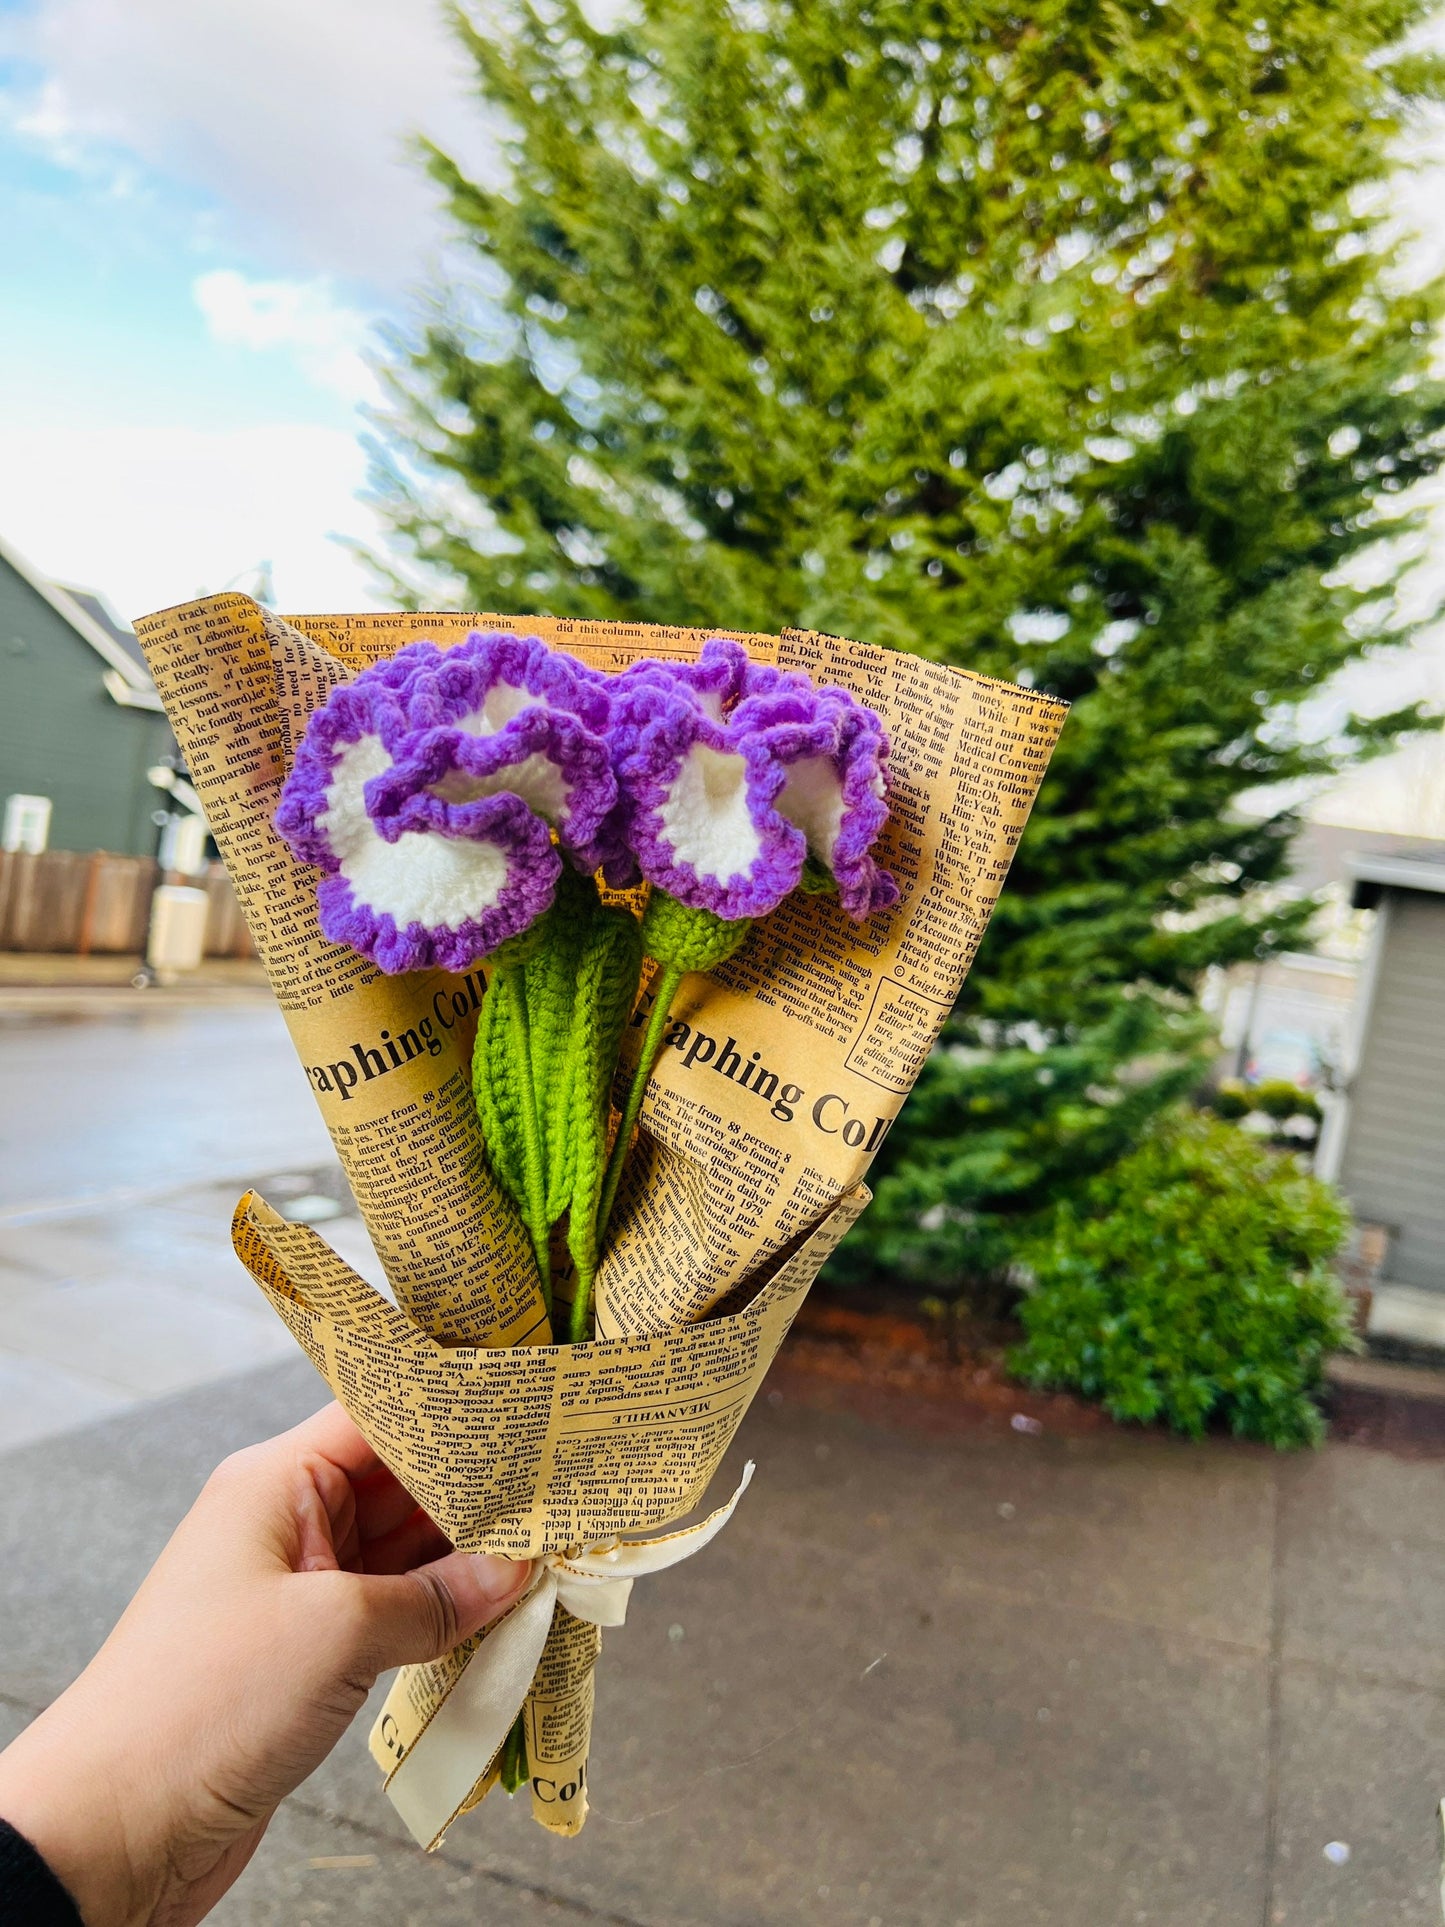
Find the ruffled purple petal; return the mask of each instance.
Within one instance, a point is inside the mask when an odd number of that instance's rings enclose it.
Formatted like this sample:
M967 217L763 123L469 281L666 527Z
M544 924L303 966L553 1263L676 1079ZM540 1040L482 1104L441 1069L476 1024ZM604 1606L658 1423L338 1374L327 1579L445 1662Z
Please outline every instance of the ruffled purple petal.
M420 730L395 766L366 786L366 807L384 837L392 835L410 800L424 793L445 803L464 805L503 794L514 795L557 832L563 847L585 871L594 871L612 851L610 827L618 796L608 741L568 713L532 705L515 715L492 734L482 736L457 726Z
M570 715L597 737L605 736L610 705L604 682L564 652L550 650L541 640L512 634L472 632L463 643L437 653L437 661L408 685L408 716L413 729L457 727L479 736L491 735L531 705Z
M785 760L788 774L778 798L778 809L806 835L810 853L831 871L837 884L840 903L849 916L859 921L896 903L899 893L895 879L873 857L872 848L888 819L888 740L880 719L845 690L832 685L817 691L821 724L825 725L828 740Z
M639 680L614 705L612 735L619 780L625 794L627 840L645 879L682 902L730 920L765 915L798 884L806 851L805 837L777 813L772 803L785 775L761 735L714 722L694 699L691 689L669 686L663 679Z
M367 790L388 785L416 747L409 711L419 682L436 676L443 654L425 642L341 685L311 717L283 791L274 822L296 855L327 873L317 888L321 927L328 938L348 944L389 972L433 966L466 970L502 942L525 929L550 903L561 866L546 824L515 795L494 796L458 806L434 798L435 810L379 825L367 810Z
M325 704L312 714L283 787L274 825L299 859L332 872L339 868L352 826L351 791L359 805L361 784L390 768L409 740L407 717L391 674L394 664L385 662L332 691Z
M809 851L834 874L843 908L857 920L897 900L897 886L870 853L887 817L887 740L878 718L841 688L818 689L801 673L750 664L733 686L738 698L721 723L705 713L690 682L655 665L620 692L613 709L613 750L623 792L626 839L647 879L680 900L728 919L763 916L798 884Z
M447 805L424 795L409 806L410 819L386 839L372 825L372 842L318 886L320 924L325 935L366 955L389 975L428 967L463 973L506 941L527 929L551 904L562 865L545 826L515 795L501 795L462 805Z
M714 637L705 642L696 661L677 661L647 658L634 663L609 679L614 702L639 687L654 686L691 696L710 720L721 724L745 693L748 676L753 667L743 646L731 638Z

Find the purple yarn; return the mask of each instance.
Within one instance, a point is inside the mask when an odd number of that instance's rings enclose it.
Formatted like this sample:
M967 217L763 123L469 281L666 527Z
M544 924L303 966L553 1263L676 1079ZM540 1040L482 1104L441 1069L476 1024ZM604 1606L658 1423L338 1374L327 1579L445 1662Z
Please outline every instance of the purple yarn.
M397 693L394 660L363 671L354 681L338 686L311 716L283 788L273 824L298 859L331 871L339 867L329 831L320 821L325 813L327 795L342 749L367 737L377 737L389 759L405 746L410 734L405 709Z
M765 915L797 886L809 851L833 873L845 911L858 920L897 900L896 884L875 864L870 850L887 817L887 738L877 717L840 688L817 689L804 674L749 663L740 645L718 638L707 643L696 665L639 664L618 679L611 726L614 760L622 790L625 839L646 879L682 902L731 920Z
M731 920L763 916L798 885L808 855L832 872L844 910L859 920L897 900L897 887L871 854L887 816L887 739L878 718L840 687L816 688L806 674L751 662L739 642L712 637L694 663L643 661L609 677L530 637L475 633L453 650L417 641L337 689L311 717L280 801L275 825L297 856L325 872L317 890L322 930L393 972L431 966L463 971L530 924L551 904L563 852L585 873L600 868L615 887L645 878L681 901Z
M497 902L477 915L462 915L452 920L424 922L414 917L401 924L393 914L361 899L345 874L329 874L318 884L319 923L324 935L372 959L387 975L433 967L462 975L507 940L525 930L550 907L562 865L545 826L514 796L502 795L472 808L489 812L485 828L475 818L469 841L494 845L507 864L507 879Z
M459 646L439 651L431 645L414 645L397 657L397 662L423 648L432 650L432 660L413 686L409 709L411 724L417 728L452 726L482 705L488 695L502 685L518 693L519 699L573 715L597 736L605 732L609 709L608 678L598 675L564 652L551 650L538 637L523 638L514 634L473 632Z
M431 966L461 972L529 925L550 905L561 866L546 823L510 792L454 804L426 794L410 800L383 824L366 807L371 784L386 784L417 743L414 713L432 714L434 681L445 657L432 644L420 642L338 688L310 718L277 810L275 825L297 856L326 872L317 889L323 934L368 956L389 973Z
M648 686L690 690L706 714L720 723L745 694L747 678L761 666L751 664L743 645L730 638L714 637L705 642L697 660L692 662L644 658L608 679L613 703L639 687Z
M458 805L513 792L557 831L562 848L589 874L615 855L617 790L607 736L608 695L571 657L548 651L540 641L507 635L476 635L422 667L407 689L406 708L413 735L391 770L367 784L366 808L388 839L424 819L445 834L471 834L464 810L436 821L407 807L425 794Z

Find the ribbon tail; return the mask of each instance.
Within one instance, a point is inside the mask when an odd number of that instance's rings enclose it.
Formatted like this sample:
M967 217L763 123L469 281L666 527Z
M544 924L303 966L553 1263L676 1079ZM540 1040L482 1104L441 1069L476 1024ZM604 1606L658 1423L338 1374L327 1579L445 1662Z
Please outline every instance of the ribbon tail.
M457 1675L437 1681L434 1668L407 1669L394 1687L371 1739L373 1755L390 1770L385 1792L420 1845L432 1850L484 1782L520 1709L527 1705L535 1814L553 1832L576 1833L586 1814L585 1770L599 1627L623 1625L634 1578L671 1567L701 1551L727 1524L755 1470L750 1462L733 1496L700 1523L655 1539L623 1541L607 1549L554 1555L540 1563L535 1584L516 1608L483 1636ZM441 1696L431 1707L408 1684L413 1675L430 1678L428 1692ZM528 1696L548 1650L555 1659L532 1699Z
M437 1845L499 1752L527 1696L548 1638L557 1596L556 1574L544 1566L535 1585L516 1608L484 1637L449 1694L392 1773L386 1785L387 1796L415 1839L429 1851Z
M564 1569L557 1574L558 1598L561 1605L575 1617L599 1627L619 1627L625 1624L633 1580L629 1577L618 1576L606 1578L576 1575Z

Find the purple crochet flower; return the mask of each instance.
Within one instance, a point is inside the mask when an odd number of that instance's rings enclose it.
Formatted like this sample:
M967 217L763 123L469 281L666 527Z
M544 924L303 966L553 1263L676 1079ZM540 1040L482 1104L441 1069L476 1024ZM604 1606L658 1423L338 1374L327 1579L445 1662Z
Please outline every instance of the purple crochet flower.
M886 820L886 737L876 716L839 688L816 689L805 675L749 664L740 646L713 639L695 666L639 665L618 681L612 720L613 755L623 793L627 841L647 880L685 904L731 921L765 915L799 884L808 855L833 873L844 908L858 920L896 900L896 886L871 858L872 845Z
M323 934L368 956L389 973L434 966L460 972L530 925L551 903L560 864L546 825L514 793L456 805L430 798L405 821L378 825L367 811L367 788L388 776L415 740L410 711L417 685L434 667L420 644L335 690L309 720L274 821L297 857L327 872L317 889Z
M617 789L606 730L610 703L605 688L569 656L549 651L540 640L475 633L453 650L434 652L434 662L417 658L403 697L412 737L393 768L367 786L366 806L386 837L410 828L445 828L447 834L469 834L470 806L507 794L518 798L556 832L563 848L588 874L618 854ZM438 805L467 806L448 815Z
M766 666L751 663L743 646L731 638L713 637L704 644L699 656L694 662L642 659L607 680L614 706L621 697L643 686L690 691L705 714L720 724L748 691L749 682Z
M812 749L785 762L786 776L775 803L779 813L805 835L809 856L833 875L843 909L857 922L898 902L899 889L891 873L879 866L871 852L888 819L888 740L879 717L839 686L826 686L816 692L821 713Z

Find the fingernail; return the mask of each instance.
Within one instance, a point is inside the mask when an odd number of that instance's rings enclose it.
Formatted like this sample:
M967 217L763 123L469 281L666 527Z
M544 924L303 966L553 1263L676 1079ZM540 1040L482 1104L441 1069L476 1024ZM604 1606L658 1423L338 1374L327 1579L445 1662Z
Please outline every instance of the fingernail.
M522 1589L531 1573L532 1561L516 1561L488 1553L472 1554L470 1568L474 1582L481 1597L499 1603L510 1598Z

